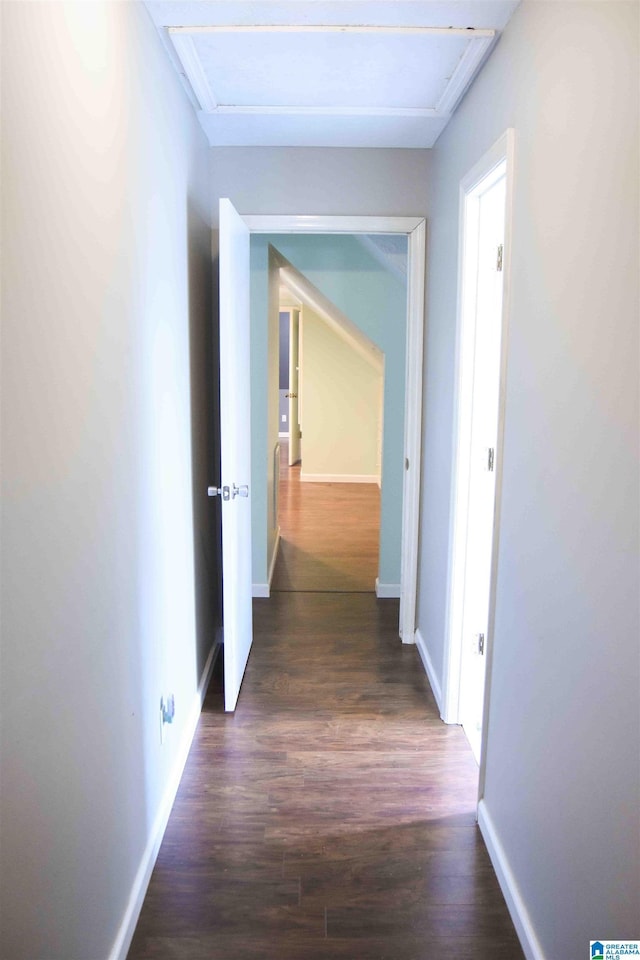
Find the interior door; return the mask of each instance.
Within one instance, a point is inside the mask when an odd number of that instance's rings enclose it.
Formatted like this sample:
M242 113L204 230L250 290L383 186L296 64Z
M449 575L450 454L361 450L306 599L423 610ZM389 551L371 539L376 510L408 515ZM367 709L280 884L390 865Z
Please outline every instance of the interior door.
M250 483L251 440L250 433L250 236L248 228L228 199L221 199L219 203L220 235L219 259L220 281L220 405L221 427L221 488L214 488L221 500L222 520L224 671L225 711L235 710L252 642L251 512Z
M479 197L478 247L470 463L463 610L462 619L463 653L461 668L460 719L477 761L480 757L486 666L486 639L488 630L489 602L495 505L495 452L497 443L503 291L502 256L504 239L505 197L506 179L502 177Z
M290 314L289 359L289 391L288 395L289 403L288 415L289 421L289 467L299 462L301 458L301 435L299 419L299 311L291 309Z

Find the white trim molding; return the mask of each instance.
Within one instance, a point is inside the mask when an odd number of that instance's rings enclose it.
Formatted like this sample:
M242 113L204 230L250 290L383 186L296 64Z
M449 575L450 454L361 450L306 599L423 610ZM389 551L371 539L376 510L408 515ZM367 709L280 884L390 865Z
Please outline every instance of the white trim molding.
M406 467L404 472L402 518L402 544L399 635L405 643L414 643L416 611L420 486L424 310L426 259L426 223L423 217L281 215L259 215L241 214L251 233L332 234L402 234L408 237L407 301L407 322L405 368L405 414L404 455Z
M479 775L479 798L483 799L486 773L486 760L488 747L490 706L496 605L496 594L498 577L503 475L503 457L506 405L508 355L511 306L511 276L514 187L516 142L514 129L509 127L492 149L501 151L506 163L505 232L504 237L502 322L498 426L496 445L496 468L493 540L494 544L491 567L487 640L487 657L483 712L483 724L481 744L481 757Z
M402 529L400 633L403 643L415 642L417 587L421 455L423 353L425 276L426 240L426 222L422 219L411 232L408 239L407 326L405 368L405 426L404 433L405 463L402 512Z
M245 24L238 23L234 24L215 24L172 26L167 29L172 37L180 35L226 33L294 33L299 34L318 33L397 34L475 39L479 38L490 39L495 38L496 30L492 28L446 27L437 27L420 25L352 24L310 24L306 23L290 24Z
M239 116L250 116L259 115L263 116L344 117L382 117L437 118L449 116L449 113L443 113L439 108L427 107L407 108L386 106L380 107L338 106L268 105L221 105L204 112L220 116L234 115Z
M415 643L423 665L440 714L442 717L442 692L441 687L424 639L418 627L415 632Z
M189 82L197 102L202 110L209 114L218 111L218 104L211 89L201 61L197 53L193 39L188 33L181 33L169 30L171 40L178 58L184 70L185 75Z
M464 274L465 231L467 199L481 182L504 163L506 172L505 232L504 246L502 321L498 424L495 460L495 504L488 625L486 644L486 671L480 770L480 797L483 791L490 694L498 551L502 478L502 458L509 310L511 231L515 141L514 130L510 127L461 180L459 192L460 202L458 256L458 296L456 342L454 407L454 428L452 432L452 474L450 510L447 599L443 691L443 719L448 723L459 723L460 709L459 701L462 642L459 609L465 549L463 539L467 521L459 507L459 478L464 457L463 419L464 411L460 401L463 362Z
M514 874L485 801L481 800L478 807L478 823L512 920L519 938L526 960L546 960L545 956Z
M396 583L384 583L380 582L379 578L376 578L375 585L375 591L377 599L396 599L400 597L401 593L401 585Z
M130 947L154 867L164 835L201 713L205 695L221 645L221 631L219 631L211 648L196 692L193 698L182 736L166 786L130 891L124 914L117 934L109 955L109 960L125 960Z
M377 475L357 475L335 474L309 474L300 472L300 482L317 483L347 483L354 484L359 483L380 485L380 477Z
M496 31L490 30L482 33L474 31L474 40L467 46L435 107L436 115L450 117L458 102L468 87L472 79L495 42L496 36Z
M425 223L422 217L411 217L341 216L295 215L243 215L242 216L251 233L277 233L310 234L316 233L331 234L355 234L388 233L411 234L419 225Z

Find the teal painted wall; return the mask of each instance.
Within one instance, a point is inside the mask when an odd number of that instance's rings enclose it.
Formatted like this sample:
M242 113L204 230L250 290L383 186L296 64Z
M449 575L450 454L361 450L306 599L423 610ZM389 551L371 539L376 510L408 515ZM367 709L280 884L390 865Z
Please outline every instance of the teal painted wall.
M252 579L254 584L266 584L268 577L268 527L267 514L268 494L266 482L268 397L268 241L260 235L251 236L250 265L251 299L251 419L252 527Z
M267 435L268 388L267 375L268 339L268 245L272 244L327 297L382 349L385 355L384 420L379 578L382 583L400 583L403 461L406 319L406 283L380 264L353 235L255 235L251 237L252 410L253 536L253 583L266 583L269 559L267 540L270 527L269 500L265 482L268 444Z

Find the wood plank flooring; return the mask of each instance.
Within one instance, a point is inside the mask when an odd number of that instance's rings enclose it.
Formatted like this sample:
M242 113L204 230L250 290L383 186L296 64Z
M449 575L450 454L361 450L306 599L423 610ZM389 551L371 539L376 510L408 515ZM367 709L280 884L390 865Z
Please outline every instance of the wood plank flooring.
M223 714L220 663L216 669L129 954L129 960L431 960L436 956L470 960L518 960L523 956L475 821L477 769L461 729L442 724L415 648L399 643L397 601L378 601L373 593L312 591L275 593L270 600L254 601L255 638L236 714Z
M380 491L376 484L325 483L300 483L301 465L287 466L288 446L286 441L281 441L279 516L281 535L279 553L271 589L277 591L325 590L335 592L374 592L378 568L380 505Z

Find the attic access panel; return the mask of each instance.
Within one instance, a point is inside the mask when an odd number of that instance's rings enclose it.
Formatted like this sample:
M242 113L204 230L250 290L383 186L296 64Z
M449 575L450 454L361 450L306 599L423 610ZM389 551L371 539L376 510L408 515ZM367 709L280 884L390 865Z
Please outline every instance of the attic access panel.
M488 53L498 31L493 29L424 27L420 26L277 25L217 25L168 27L168 33L200 109L200 121L212 145L365 146L431 147Z
M425 109L436 110L461 60L474 42L470 37L458 34L363 32L333 32L214 32L190 34L193 48L203 70L211 96L217 107L277 107L399 109Z

